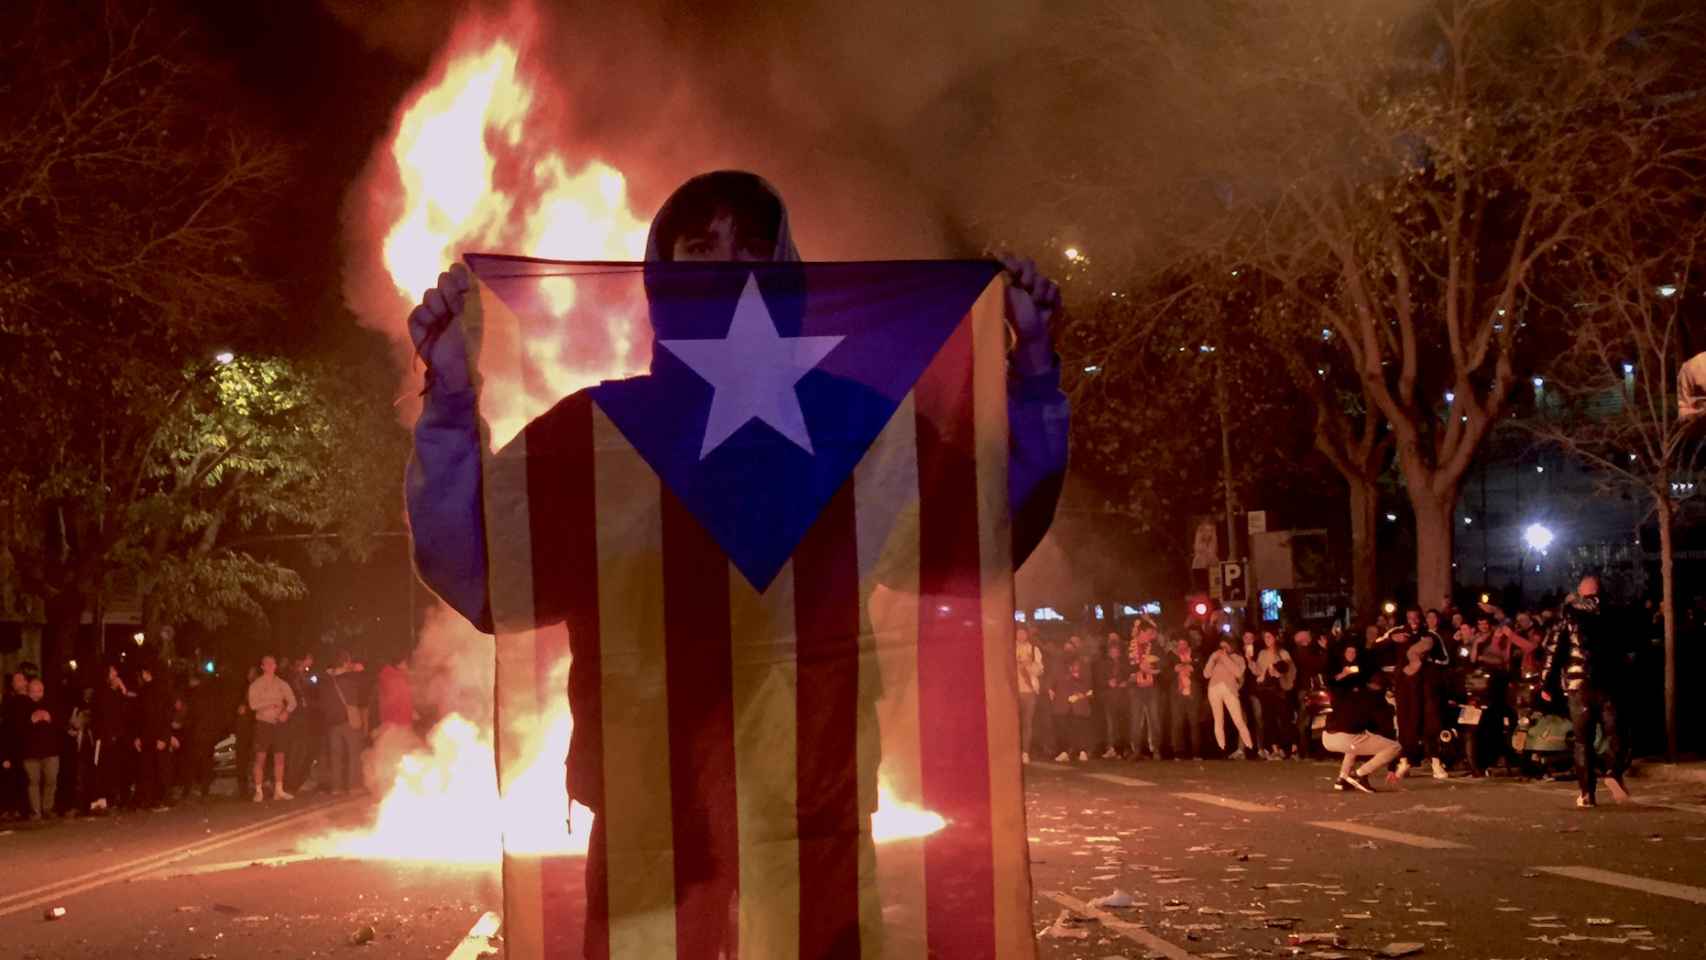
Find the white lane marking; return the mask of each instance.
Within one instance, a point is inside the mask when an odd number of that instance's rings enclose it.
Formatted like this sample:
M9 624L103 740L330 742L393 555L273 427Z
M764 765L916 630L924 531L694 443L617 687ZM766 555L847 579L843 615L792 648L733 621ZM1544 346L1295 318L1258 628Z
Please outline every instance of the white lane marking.
M151 879L157 877L169 879L210 874L254 867L279 867L301 862L320 860L345 859L341 857L329 857L318 854L293 854L189 866L175 869L168 864L134 879Z
M138 858L0 897L0 917L31 909L118 881L131 879L153 872L166 865L269 832L311 815L319 814L356 801L352 798L332 803L311 806L272 817L227 833Z
M1706 888L1692 886L1589 867L1573 866L1539 866L1531 869L1541 872L1683 900L1698 904L1706 905Z
M1150 787L1156 785L1152 782L1110 773L1085 773L1087 778L1120 785L1134 787Z
M1375 827L1348 821L1309 821L1309 825L1317 827L1425 849L1467 849L1466 845L1457 842Z
M501 919L497 913L488 911L477 920L467 935L449 955L446 960L477 960L481 957L495 955L496 949L490 939L497 935L501 927Z
M1094 918L1110 930L1143 946L1151 952L1172 960L1195 960L1195 956L1184 949L1151 933L1139 925L1122 919L1098 908L1088 905L1062 892L1048 891L1042 895L1076 913Z
M1248 813L1273 813L1280 812L1281 808L1202 793L1183 792L1172 794L1176 797L1206 804L1213 805Z

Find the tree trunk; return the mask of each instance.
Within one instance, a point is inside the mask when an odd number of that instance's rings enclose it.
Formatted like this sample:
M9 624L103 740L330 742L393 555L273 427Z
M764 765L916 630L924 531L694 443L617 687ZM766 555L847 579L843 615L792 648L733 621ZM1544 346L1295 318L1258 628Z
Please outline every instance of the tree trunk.
M1349 489L1351 540L1352 605L1354 617L1369 617L1378 607L1378 555L1377 551L1378 489L1373 481L1346 474L1345 479Z
M1410 501L1415 518L1417 546L1417 588L1416 603L1423 608L1450 608L1453 589L1453 563L1455 489L1443 496L1419 483L1413 482L1408 485Z
M56 686L63 674L67 658L76 656L84 606L82 596L74 590L63 589L51 597L45 605L46 624L42 635L41 656L42 675L51 687Z
M1674 598L1674 547L1672 531L1674 507L1667 494L1661 492L1657 502L1660 540L1660 557L1662 589L1661 614L1663 618L1664 642L1664 713L1667 759L1674 763L1678 755L1677 705L1676 700L1676 624Z

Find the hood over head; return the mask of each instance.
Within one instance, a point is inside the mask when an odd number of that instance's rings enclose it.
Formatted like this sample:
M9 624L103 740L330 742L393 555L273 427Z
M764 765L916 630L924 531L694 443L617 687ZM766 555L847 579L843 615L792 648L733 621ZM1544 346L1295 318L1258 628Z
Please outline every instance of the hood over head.
M775 243L770 259L779 262L798 262L800 256L793 242L786 208L778 191L764 178L748 171L720 170L697 175L679 186L663 204L653 219L647 238L645 260L649 263L669 262L675 235L684 224L708 221L721 208L727 208L739 221L750 218L775 218Z

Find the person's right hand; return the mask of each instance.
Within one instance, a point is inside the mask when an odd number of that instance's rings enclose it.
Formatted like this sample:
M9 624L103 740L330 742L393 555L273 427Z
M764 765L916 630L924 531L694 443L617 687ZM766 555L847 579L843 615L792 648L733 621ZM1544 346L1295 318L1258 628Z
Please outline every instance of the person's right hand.
M412 343L428 368L431 381L440 389L457 392L471 386L466 345L458 319L463 310L472 282L466 266L455 262L447 271L440 274L437 285L425 293L421 302L410 314L408 321Z

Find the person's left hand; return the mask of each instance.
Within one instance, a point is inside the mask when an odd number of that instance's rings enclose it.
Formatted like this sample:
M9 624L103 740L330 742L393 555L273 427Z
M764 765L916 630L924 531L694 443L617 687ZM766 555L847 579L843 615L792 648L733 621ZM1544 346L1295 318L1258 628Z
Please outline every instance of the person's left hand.
M1010 282L1007 292L1007 314L1014 327L1017 342L1013 352L1022 373L1037 373L1049 368L1053 362L1048 325L1061 307L1060 287L1040 273L1033 260L1004 256L1000 259L1008 274Z

